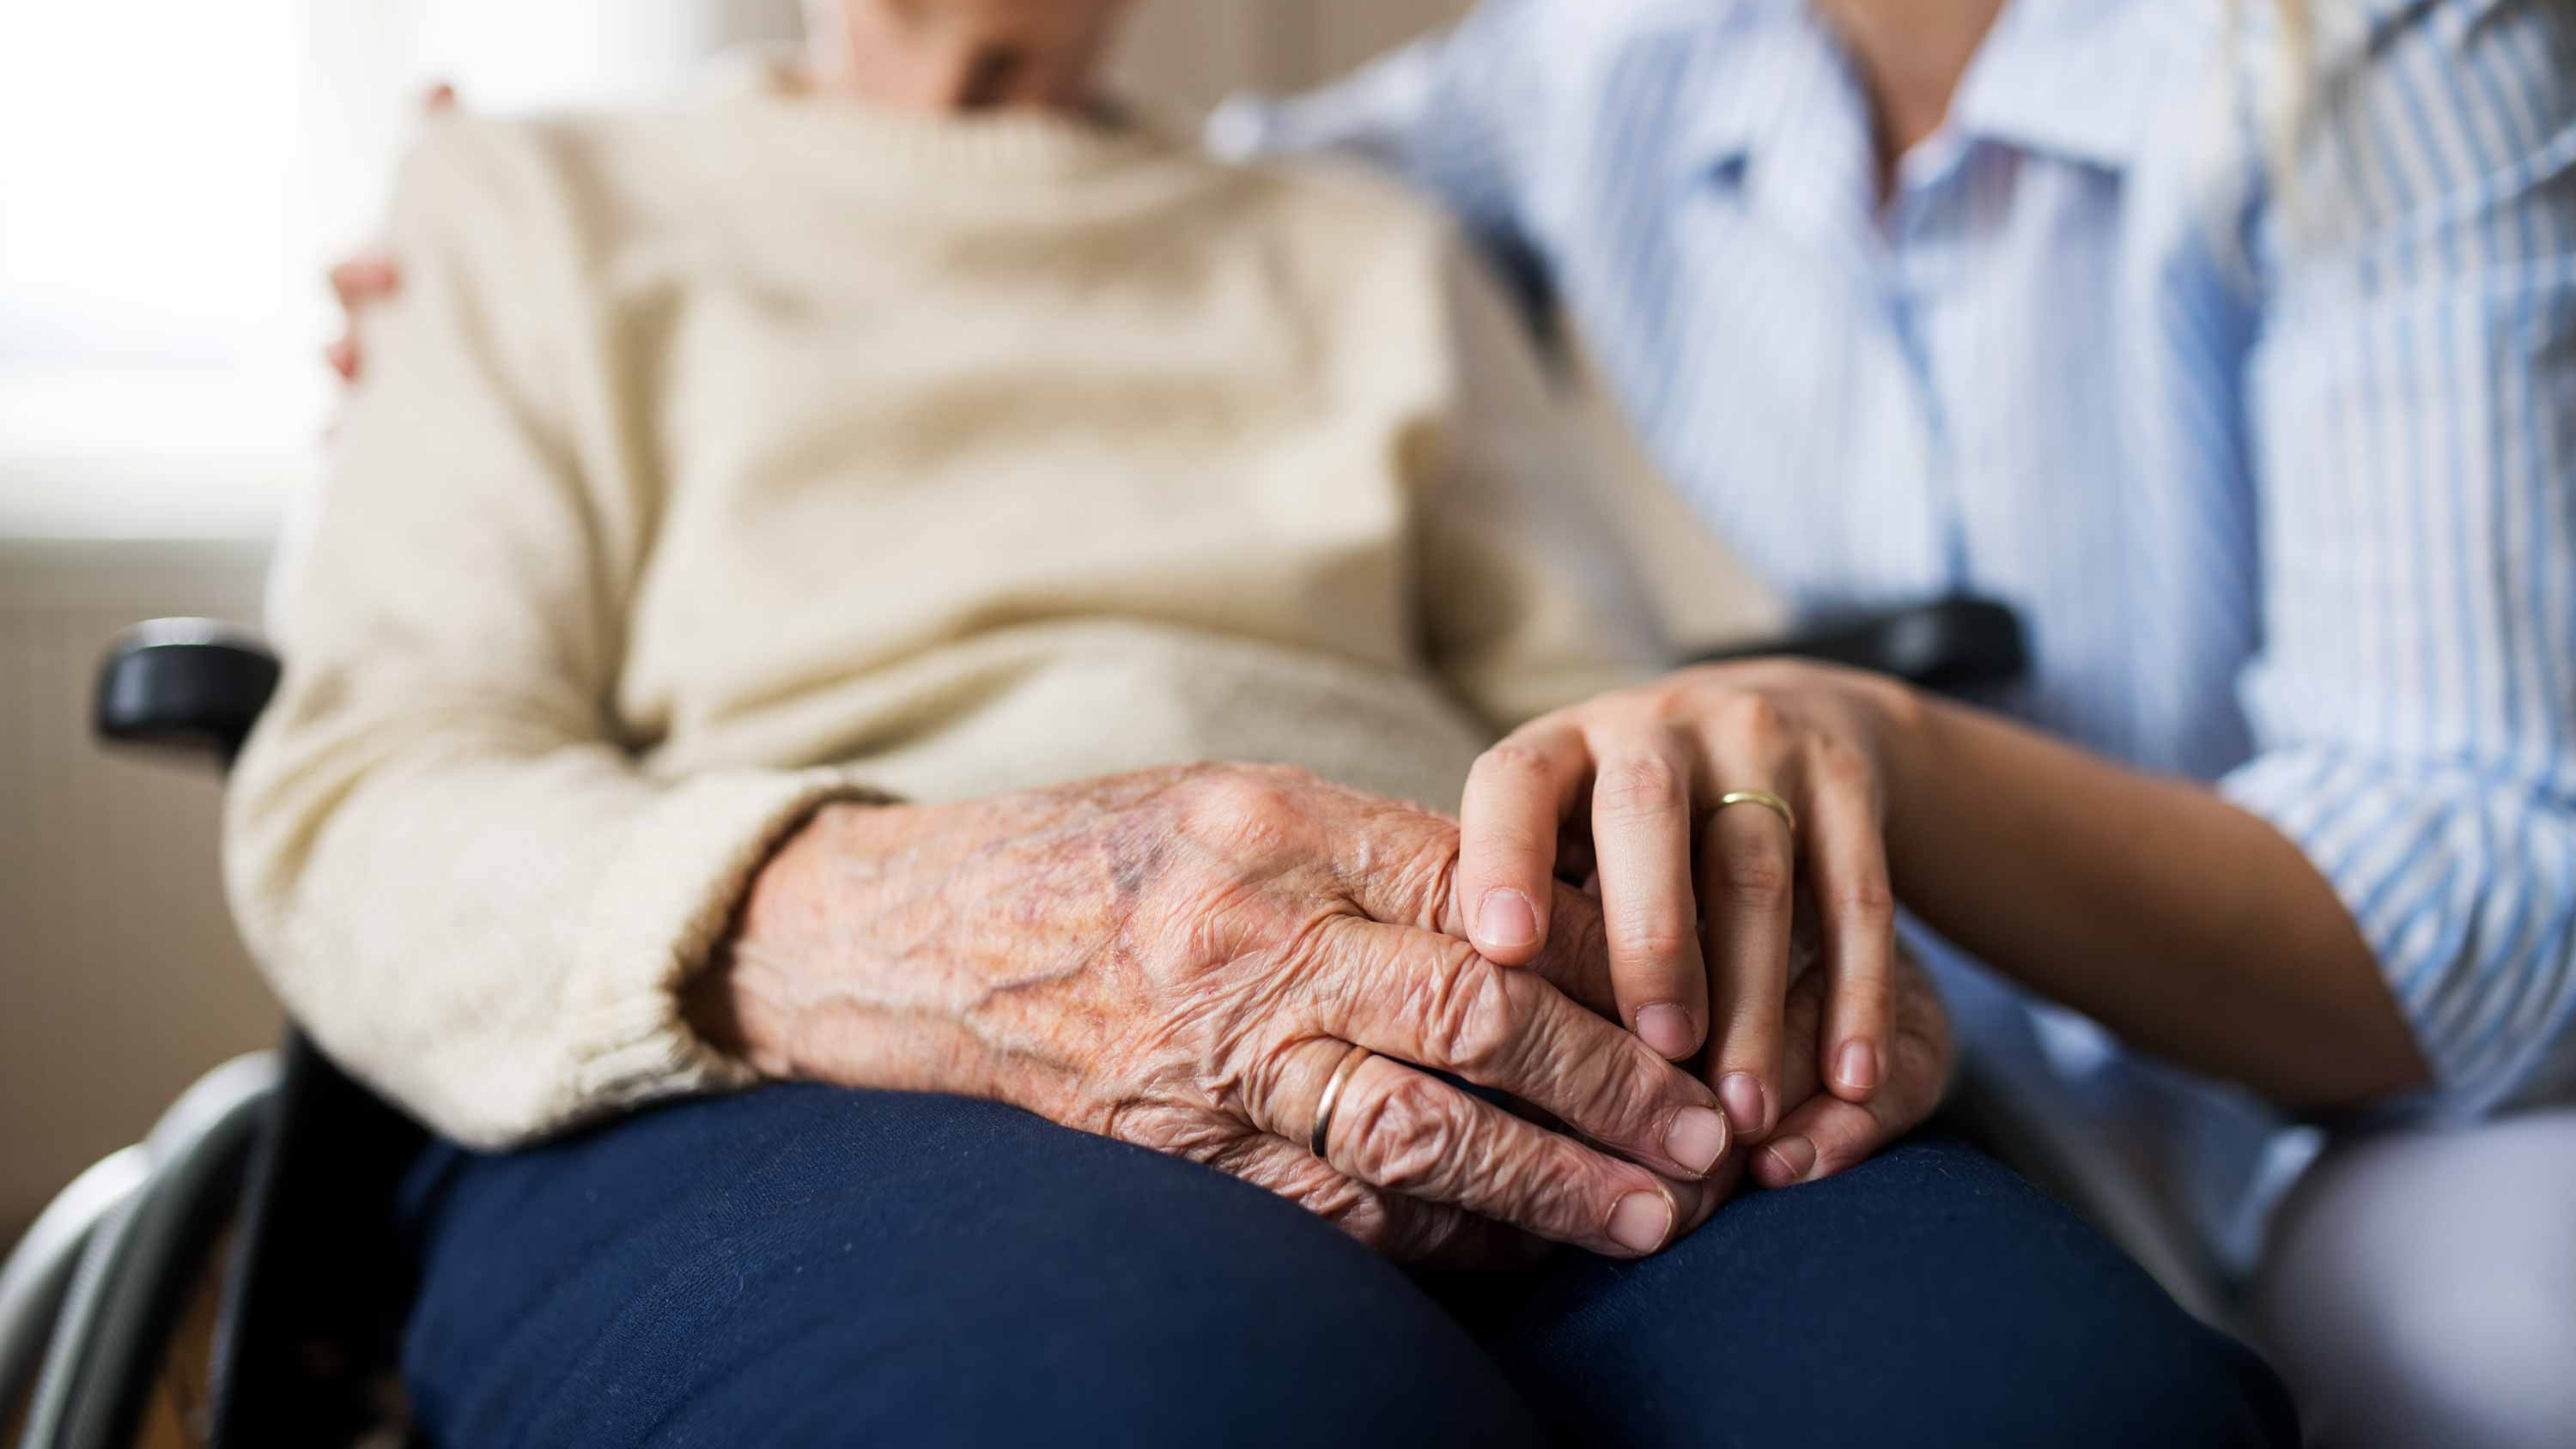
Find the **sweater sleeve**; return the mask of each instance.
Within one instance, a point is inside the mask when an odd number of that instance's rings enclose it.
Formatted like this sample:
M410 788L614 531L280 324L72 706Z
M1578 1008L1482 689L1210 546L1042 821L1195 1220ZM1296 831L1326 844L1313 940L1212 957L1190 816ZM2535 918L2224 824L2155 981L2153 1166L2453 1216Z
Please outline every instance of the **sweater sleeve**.
M1446 270L1454 388L1451 414L1423 524L1427 635L1433 666L1495 725L1507 729L1554 709L1647 679L1671 659L1637 568L1613 523L1606 485L1610 463L1585 445L1551 386L1527 329L1488 268L1462 241Z
M402 296L370 317L370 374L341 421L331 478L275 620L286 676L236 772L225 823L227 888L247 938L289 1009L329 1055L444 1133L476 1147L516 1144L649 1099L743 1083L748 1073L695 1038L679 1017L675 993L713 948L770 847L824 801L865 793L831 771L742 770L660 782L639 769L612 718L627 603L652 522L650 500L624 465L610 372L593 357L575 234L533 128L446 121L405 168L391 236L406 277Z

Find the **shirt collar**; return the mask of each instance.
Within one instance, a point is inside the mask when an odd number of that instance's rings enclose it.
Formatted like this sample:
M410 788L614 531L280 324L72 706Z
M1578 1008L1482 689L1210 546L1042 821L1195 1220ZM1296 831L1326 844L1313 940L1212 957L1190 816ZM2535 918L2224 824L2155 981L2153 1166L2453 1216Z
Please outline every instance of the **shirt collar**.
M2010 0L1968 73L1953 106L1950 125L1955 133L2109 170L2123 170L2136 158L2152 131L2190 27L2208 29L2215 22L2202 0Z
M2183 38L2193 27L2207 28L2214 0L2010 0L1961 85L1949 126L1954 133L2117 171L2134 159L2153 128ZM1683 153L1697 169L1718 171L1757 157L1796 128L1814 125L1822 113L1859 106L1860 95L1840 46L1799 0L1744 0L1697 34L1704 99L1684 140Z
M1743 162L1771 136L1796 123L1811 108L1832 103L1847 82L1828 40L1805 13L1804 0L1752 0L1728 7L1712 7L1717 17L1692 26L1686 39L1695 48L1693 117L1680 140L1679 153L1694 167L1715 172Z

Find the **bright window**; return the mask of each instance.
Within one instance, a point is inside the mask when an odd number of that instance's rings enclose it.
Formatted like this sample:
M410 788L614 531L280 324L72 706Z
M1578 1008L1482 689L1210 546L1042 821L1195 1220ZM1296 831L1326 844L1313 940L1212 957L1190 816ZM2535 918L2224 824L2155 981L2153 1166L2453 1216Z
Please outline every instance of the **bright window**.
M91 365L240 365L279 343L296 216L297 8L292 0L119 4L21 0L0 10L0 367Z
M0 0L0 536L264 535L282 498L310 475L333 393L318 354L336 320L321 277L327 261L365 240L427 81L452 79L475 108L493 111L635 98L671 87L711 49L793 34L794 0Z

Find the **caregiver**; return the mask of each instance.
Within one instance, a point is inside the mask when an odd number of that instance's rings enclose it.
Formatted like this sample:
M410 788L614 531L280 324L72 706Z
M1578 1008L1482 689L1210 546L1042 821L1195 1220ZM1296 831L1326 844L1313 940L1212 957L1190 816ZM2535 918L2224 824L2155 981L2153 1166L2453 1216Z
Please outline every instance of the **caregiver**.
M1800 608L1817 614L1954 591L2008 599L2031 626L2035 676L1989 712L1797 662L1698 670L1533 723L1483 759L1466 795L1464 891L1485 954L1518 962L1542 942L1560 827L1595 836L1623 1017L1670 1057L1710 1047L1710 1078L1745 1133L1771 1126L1791 879L1823 897L1836 1004L1820 1047L1842 1096L1864 1101L1882 1074L1891 902L2023 989L2074 1007L2138 1049L2251 1089L2287 1113L2397 1129L2339 1140L2274 1222L2253 1302L2314 1434L2328 1444L2534 1444L2576 1422L2576 1111L2576 345L2576 20L2545 0L2220 5L2217 0L1492 0L1464 24L1303 102L1232 107L1214 131L1226 150L1354 149L1437 191L1534 290L1568 312L1662 465L1711 523ZM2146 1103L2215 1237L2258 1215L2274 1120L2106 1052L2038 1054L2115 1112ZM1793 1117L1753 1166L1772 1185L1827 1174L1873 1143L1802 1131ZM1752 789L1777 794L1798 829L1716 798Z

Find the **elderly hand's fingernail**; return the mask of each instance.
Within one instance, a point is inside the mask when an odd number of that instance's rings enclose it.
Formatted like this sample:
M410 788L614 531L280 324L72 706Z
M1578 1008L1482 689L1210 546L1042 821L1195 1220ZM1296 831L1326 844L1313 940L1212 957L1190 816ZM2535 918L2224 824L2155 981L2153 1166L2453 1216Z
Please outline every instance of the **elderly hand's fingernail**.
M1787 1186L1802 1181L1815 1167L1818 1155L1812 1142L1801 1136L1792 1136L1770 1143L1763 1152L1766 1184L1775 1187Z
M1747 1136L1758 1135L1767 1124L1767 1094L1761 1083L1750 1072L1735 1072L1727 1075L1719 1082L1717 1092L1735 1132Z
M1480 905L1476 935L1481 944L1493 947L1516 948L1532 944L1538 939L1535 913L1530 901L1519 891L1508 888L1496 888L1487 893Z
M1728 1143L1727 1123L1717 1112L1701 1107L1687 1107L1678 1112L1668 1130L1665 1145L1671 1157L1689 1171L1704 1176L1713 1169L1724 1154Z
M1652 1253L1663 1245L1673 1226L1675 1209L1670 1201L1658 1193L1641 1191L1624 1196L1615 1206L1607 1226L1608 1235L1622 1246L1640 1254Z
M1668 1003L1658 1003L1642 1008L1637 1015L1636 1032L1648 1045L1665 1058L1676 1060L1689 1056L1698 1046L1697 1034L1687 1013L1679 1007Z
M1840 1084L1849 1089L1859 1091L1873 1091L1879 1083L1879 1063L1877 1050L1865 1041L1851 1041L1843 1047L1837 1057L1836 1075Z

